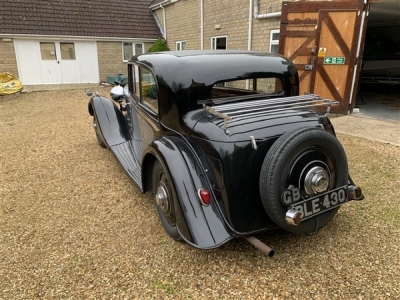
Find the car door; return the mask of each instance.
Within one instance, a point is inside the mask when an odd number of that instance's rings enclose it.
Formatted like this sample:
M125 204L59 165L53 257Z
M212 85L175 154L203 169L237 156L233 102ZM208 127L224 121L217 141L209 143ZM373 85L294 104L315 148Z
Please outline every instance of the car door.
M129 64L129 73L130 83L129 81L130 102L128 112L131 118L132 144L138 157L141 158L146 145L150 144L155 138L159 130L158 107L157 90L155 77L151 71L142 65Z

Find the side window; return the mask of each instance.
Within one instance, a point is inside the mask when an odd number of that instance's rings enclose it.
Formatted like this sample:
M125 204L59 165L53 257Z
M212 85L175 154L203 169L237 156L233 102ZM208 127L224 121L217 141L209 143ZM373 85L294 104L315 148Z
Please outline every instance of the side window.
M126 62L134 55L138 55L143 53L143 50L144 48L142 43L128 43L124 42L123 45L123 61Z
M227 49L227 37L225 36L220 36L218 37L212 37L211 40L211 49L214 50L223 50Z
M177 51L181 51L186 49L186 42L184 41L180 41L176 42L176 49Z
M270 39L269 52L276 53L278 53L279 45L279 40L280 30L278 29L274 30L271 30L270 33Z
M157 89L156 82L152 73L148 70L143 67L139 66L131 65L129 71L131 74L130 78L132 78L132 82L129 83L129 89L132 95L136 95L136 97L140 99L140 103L141 103L155 113L158 113L158 102Z

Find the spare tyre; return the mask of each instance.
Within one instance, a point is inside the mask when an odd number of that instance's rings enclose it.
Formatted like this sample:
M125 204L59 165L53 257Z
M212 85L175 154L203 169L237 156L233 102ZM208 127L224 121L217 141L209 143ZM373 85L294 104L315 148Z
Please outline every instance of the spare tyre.
M317 214L311 213L309 218L301 221L297 226L288 224L285 218L289 208L293 204L285 202L284 193L291 190L295 191L291 200L302 201L321 195L327 194L331 191L346 185L348 180L348 168L346 155L342 146L335 136L328 131L318 128L301 128L288 132L279 137L269 150L263 162L260 175L259 186L262 203L269 217L280 227L290 232L306 234L313 233L328 223L338 211L339 205Z

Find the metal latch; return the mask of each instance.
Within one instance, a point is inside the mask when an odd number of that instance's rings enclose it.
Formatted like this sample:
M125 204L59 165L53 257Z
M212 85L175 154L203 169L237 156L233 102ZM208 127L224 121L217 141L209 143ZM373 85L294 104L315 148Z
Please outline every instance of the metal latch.
M207 106L208 105L203 104L203 108L206 112L224 120L224 130L225 134L229 135L229 132L227 128L227 122L233 118L225 114L218 112L215 108Z

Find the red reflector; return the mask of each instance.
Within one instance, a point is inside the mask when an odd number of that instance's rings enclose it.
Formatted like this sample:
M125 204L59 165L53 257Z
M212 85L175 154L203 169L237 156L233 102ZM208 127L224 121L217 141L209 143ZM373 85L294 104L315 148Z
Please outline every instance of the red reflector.
M198 190L198 193L201 201L203 205L208 206L210 202L211 196L209 191L203 188L202 188Z

